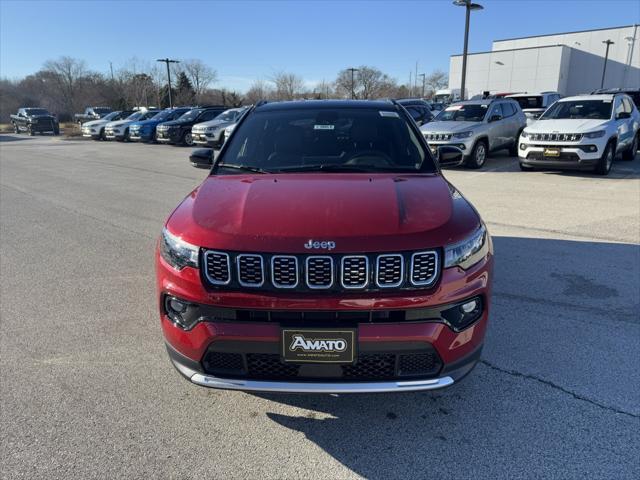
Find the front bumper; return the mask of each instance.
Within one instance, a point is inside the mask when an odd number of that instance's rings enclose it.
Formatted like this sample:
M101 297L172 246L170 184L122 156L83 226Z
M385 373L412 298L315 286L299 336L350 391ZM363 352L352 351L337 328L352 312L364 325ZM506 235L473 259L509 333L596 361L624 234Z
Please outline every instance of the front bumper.
M443 269L439 283L430 290L408 292L404 291L344 294L340 296L208 291L203 285L199 271L188 267L176 272L157 254L156 261L161 325L171 360L180 373L194 383L207 387L263 391L343 393L429 390L448 386L459 380L472 370L480 356L489 317L493 258L492 253L467 271L457 268ZM281 362L279 355L282 327L330 329L338 326L325 318L329 311L357 315L364 311L406 313L399 322L393 314L381 320L338 320L342 326L356 329L356 363L339 366L341 371L323 371L324 364L311 364L311 370L301 365ZM473 324L457 332L436 315L422 314L422 309L442 308L478 296L482 297L484 306L480 316ZM201 321L187 331L172 321L165 312L164 295L179 297L186 301L208 306L212 309L204 314L207 321ZM380 374L378 369L370 375L352 373L364 365L366 356L378 358L383 355L395 367ZM402 356L423 355L434 354L428 367L401 371ZM241 363L229 370L210 360L210 353L234 354ZM251 370L249 356L262 356L262 371ZM229 317L223 309L243 311L236 317ZM265 310L274 313L266 320L263 314ZM296 312L310 312L302 315L302 322Z
M594 168L600 159L606 145L606 141L597 141L601 139L586 139L582 142L569 144L560 142L542 142L538 141L534 142L524 141L521 137L518 147L518 153L520 162L524 165L533 167L570 169L581 170L590 170Z
M157 130L156 141L163 143L170 143L175 144L181 141L181 129L173 129L171 130Z
M192 136L194 144L212 147L218 145L220 141L220 135L221 131L211 132L192 132Z
M153 132L141 131L131 131L130 134L129 138L131 141L138 142L150 142L154 140L154 134Z
M427 141L429 146L434 156L437 152L437 148L441 146L451 146L456 147L462 150L465 156L470 155L473 149L475 138L471 137L472 138L458 139L453 138L448 141Z
M105 138L109 140L123 140L125 135L124 131L120 131L116 132L112 130L105 130Z

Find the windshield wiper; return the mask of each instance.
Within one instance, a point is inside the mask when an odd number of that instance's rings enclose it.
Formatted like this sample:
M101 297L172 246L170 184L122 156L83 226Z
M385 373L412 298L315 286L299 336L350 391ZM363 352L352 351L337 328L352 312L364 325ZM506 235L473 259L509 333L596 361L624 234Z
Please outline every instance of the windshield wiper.
M315 165L304 165L279 169L278 172L311 172L315 171L336 172L364 172L381 171L385 172L401 170L401 171L405 171L405 169L398 167L381 167L367 164L353 165L320 164ZM407 170L416 170L411 168Z
M267 174L273 172L256 167L247 166L243 165L227 164L218 164L216 168L224 168L245 171L253 173Z

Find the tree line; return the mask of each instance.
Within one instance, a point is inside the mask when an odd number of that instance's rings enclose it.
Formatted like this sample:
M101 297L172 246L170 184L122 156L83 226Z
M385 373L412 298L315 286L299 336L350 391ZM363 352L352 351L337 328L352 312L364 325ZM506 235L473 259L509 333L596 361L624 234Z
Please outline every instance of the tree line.
M21 107L36 106L46 108L57 115L60 121L68 121L88 106L108 106L114 109L128 109L138 106L153 106L164 108L169 107L169 94L165 65L154 62L146 62L133 58L115 71L112 66L107 74L89 70L85 61L64 56L54 60L48 60L38 72L17 80L0 79L0 122L5 123L9 121L9 116ZM246 92L214 87L218 80L218 72L198 59L186 59L171 65L172 75L171 95L174 105L223 105L231 107L254 103L260 99L277 100L342 98L363 99L421 97L429 98L434 91L447 85L448 79L444 72L435 70L415 84L402 84L377 68L363 65L353 69L343 69L332 82L323 80L314 85L306 84L300 75L284 71L278 72L267 78L255 80Z

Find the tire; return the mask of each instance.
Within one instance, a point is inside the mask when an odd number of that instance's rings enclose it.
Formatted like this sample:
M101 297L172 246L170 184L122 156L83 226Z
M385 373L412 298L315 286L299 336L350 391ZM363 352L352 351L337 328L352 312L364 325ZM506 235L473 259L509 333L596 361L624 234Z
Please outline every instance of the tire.
M636 153L638 150L638 146L640 134L640 131L634 138L634 139L630 148L622 153L622 159L626 161L631 161L635 159Z
M129 142L130 140L129 135L130 137L130 133L128 128L126 128L124 133L122 141L125 142Z
M606 176L610 171L613 163L613 159L615 154L613 144L612 142L609 142L606 147L594 170L595 173L599 175Z
M485 140L478 140L474 146L471 154L465 162L465 166L472 169L479 169L483 167L486 162L487 153L488 149L487 144Z
M106 129L102 128L99 133L97 140L100 140L104 141L106 140L105 135L105 130Z
M28 126L27 129L29 136L35 136L35 132L32 127L33 126Z
M54 127L53 134L54 136L58 136L60 133L59 127L55 128Z
M522 130L519 130L517 134L514 141L513 145L510 146L508 150L510 156L518 156L518 143Z
M520 162L519 161L519 166L521 171L533 171L534 169L533 167L525 165L524 163Z
M190 147L193 146L193 138L190 131L188 131L184 133L182 137L182 144Z
M20 131L17 124L14 123L13 125L14 129L14 133L17 134L21 133L20 132Z

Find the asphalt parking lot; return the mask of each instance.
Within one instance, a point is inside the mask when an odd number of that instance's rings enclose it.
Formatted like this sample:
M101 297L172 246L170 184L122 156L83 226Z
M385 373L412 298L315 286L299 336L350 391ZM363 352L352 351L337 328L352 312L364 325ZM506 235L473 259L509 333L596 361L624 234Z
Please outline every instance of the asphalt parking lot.
M633 162L616 161L609 177L553 172L520 172L515 159L503 155L489 159L485 171L449 170L445 175L476 205L494 237L496 268L492 317L481 364L462 382L451 389L428 393L352 396L260 395L203 389L187 382L169 365L156 312L153 248L166 216L207 173L188 166L189 149L169 146L112 143L0 134L0 324L1 478L455 478L638 478L640 458L640 156Z

